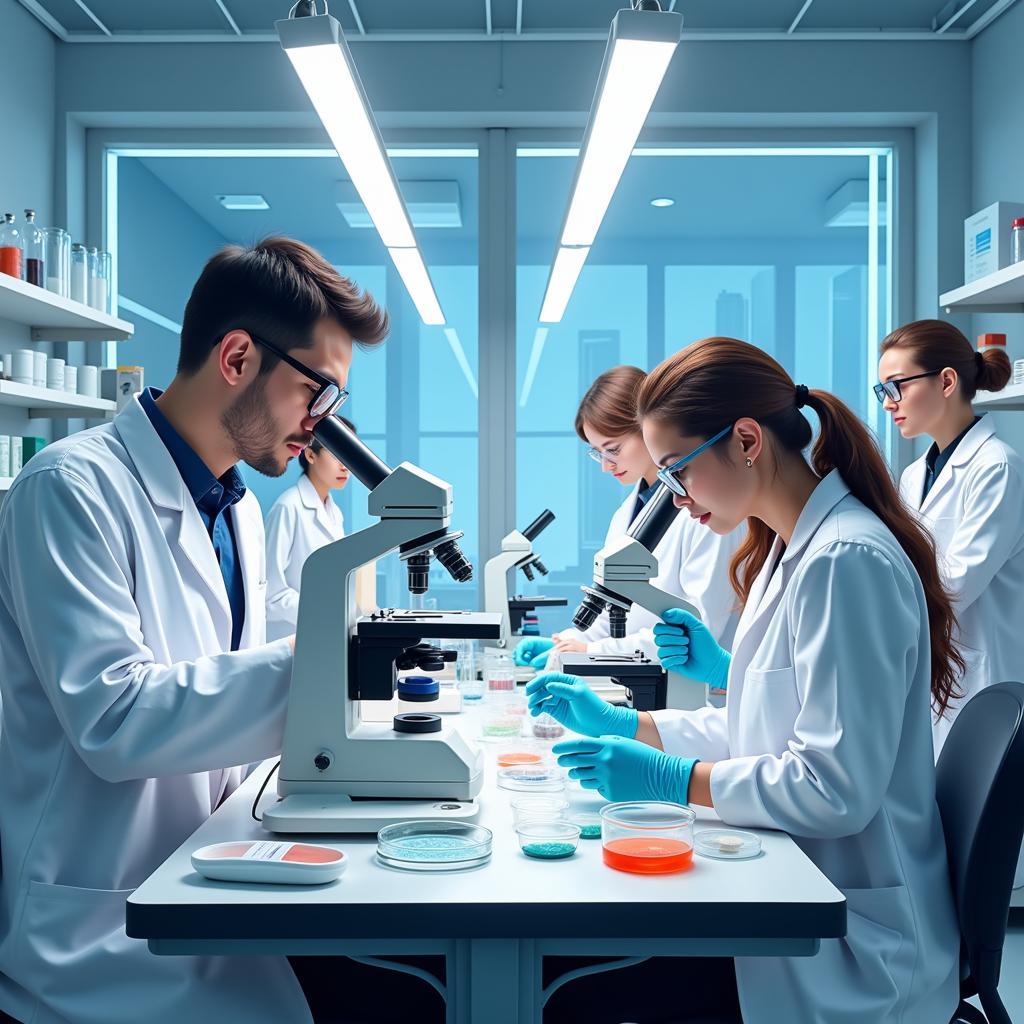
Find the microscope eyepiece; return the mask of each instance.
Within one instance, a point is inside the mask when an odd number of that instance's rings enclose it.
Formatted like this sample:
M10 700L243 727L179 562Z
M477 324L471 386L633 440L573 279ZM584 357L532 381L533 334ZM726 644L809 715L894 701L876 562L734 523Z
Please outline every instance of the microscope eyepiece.
M438 545L434 550L434 554L438 560L456 582L467 582L473 579L473 569L472 565L463 553L455 540L451 540Z
M590 628L605 608L605 602L595 595L588 593L579 606L573 618L573 624L577 629L584 631Z

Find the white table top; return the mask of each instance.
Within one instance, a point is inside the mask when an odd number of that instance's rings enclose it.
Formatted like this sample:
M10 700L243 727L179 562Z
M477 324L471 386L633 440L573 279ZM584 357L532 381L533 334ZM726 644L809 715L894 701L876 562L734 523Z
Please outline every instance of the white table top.
M604 865L600 840L581 840L576 855L561 861L537 861L521 853L513 826L510 802L517 794L496 788L495 745L485 744L487 769L479 822L494 832L492 858L480 868L450 872L416 872L388 868L377 861L375 836L295 837L344 850L351 860L345 874L334 883L313 888L209 881L192 870L190 852L211 843L268 837L250 815L251 804L273 761L266 762L128 899L128 935L150 939L237 939L433 937L748 938L824 938L845 935L845 902L842 895L785 833L761 831L762 856L748 861L722 861L695 856L690 871L654 878L621 873ZM597 810L605 801L570 781L566 795L574 808ZM459 727L472 735L474 715L463 715ZM263 806L276 797L273 780L262 798ZM696 829L714 824L709 811Z

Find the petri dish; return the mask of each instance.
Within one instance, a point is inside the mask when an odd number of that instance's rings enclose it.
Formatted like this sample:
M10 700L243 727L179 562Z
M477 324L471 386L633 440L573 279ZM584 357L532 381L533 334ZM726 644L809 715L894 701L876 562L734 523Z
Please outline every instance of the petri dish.
M456 870L475 867L488 861L491 855L493 834L489 829L470 823L421 820L388 825L377 833L377 856L384 865L405 870L422 871Z
M526 820L543 820L552 821L567 820L568 802L557 794L548 795L542 794L521 796L511 801L511 806L514 822L517 826Z
M581 829L581 839L600 839L602 835L601 820L600 814L595 812L584 812L580 811L566 813L566 818Z
M525 765L498 768L498 787L516 792L559 793L565 790L565 775L557 766L533 766Z
M605 864L617 870L635 874L658 875L685 871L693 865L693 826L696 816L689 808L674 803L657 801L636 801L611 804L601 809L603 858Z
M574 856L580 837L580 827L565 821L548 821L528 820L517 825L516 830L522 852L528 857L541 860L559 860Z
M753 833L732 829L705 829L695 834L694 841L694 849L700 856L726 860L743 860L759 856L762 850L761 839Z

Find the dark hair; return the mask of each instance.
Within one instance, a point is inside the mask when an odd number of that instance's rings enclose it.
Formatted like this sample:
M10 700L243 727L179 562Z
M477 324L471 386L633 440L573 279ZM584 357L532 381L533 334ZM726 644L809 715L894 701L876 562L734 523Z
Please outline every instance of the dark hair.
M312 346L312 330L321 319L332 318L362 346L373 346L383 341L389 331L389 315L369 294L340 274L319 253L303 243L283 237L271 237L248 249L234 244L221 249L206 264L191 292L183 317L178 372L187 375L196 374L226 333L236 328L251 331L285 351ZM280 360L266 349L261 349L260 374L272 370Z
M688 437L710 437L730 423L747 416L755 419L782 450L798 455L812 442L812 427L796 404L796 386L781 365L757 347L731 338L714 337L699 341L673 355L650 372L638 395L638 414L671 424ZM882 520L897 540L921 578L927 605L931 646L931 695L936 714L943 715L951 699L961 695L955 683L965 665L952 640L957 626L951 600L939 574L934 541L903 504L873 436L850 409L832 393L817 389L807 391L805 402L817 414L821 429L811 455L811 466L820 477L838 468L853 495ZM771 549L775 534L763 521L750 517L747 536L733 558L729 576L740 599L744 602Z
M898 328L883 340L880 347L882 353L897 348L907 350L917 365L925 372L950 368L957 372L962 393L969 403L978 390L999 391L1005 387L1011 376L1011 364L1006 352L990 346L978 353L960 330L950 323L935 319L916 321Z
M587 390L579 406L575 421L575 431L584 443L589 443L584 431L584 425L588 423L611 438L641 432L636 415L636 398L638 390L646 375L644 371L635 366L621 365L610 369L602 373Z
M298 456L298 461L303 473L307 475L310 465L306 455L307 449L303 449ZM324 446L318 439L314 438L308 447L315 455L322 451ZM342 416L337 416L354 434L358 432L353 422Z

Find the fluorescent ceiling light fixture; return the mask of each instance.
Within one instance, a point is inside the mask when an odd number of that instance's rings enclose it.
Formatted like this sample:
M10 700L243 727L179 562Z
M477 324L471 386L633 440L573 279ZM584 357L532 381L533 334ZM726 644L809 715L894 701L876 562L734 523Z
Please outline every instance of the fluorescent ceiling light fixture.
M602 220L648 115L679 41L683 17L677 13L646 10L620 10L613 19L603 65L580 156L561 239L562 246L592 246Z
M459 185L457 181L405 181L402 187L408 213L415 228L459 228L463 226ZM342 181L339 187L342 198L336 205L350 228L359 229L370 228L374 226L367 210L359 198L352 183Z
M866 228L870 223L870 197L868 180L852 180L846 182L829 197L825 205L825 223L826 227ZM887 205L884 199L878 203L878 217L884 221L887 213Z
M587 256L679 42L682 25L682 15L657 9L620 10L612 21L607 47L576 170L559 246L551 270L540 316L541 322L556 323L560 321ZM633 0L636 8L642 0Z
M423 322L428 325L444 326L445 320L424 262L418 248L389 248L388 252Z
M153 310L122 295L118 295L117 299L118 309L142 318L162 328L176 336L180 336L182 325L160 314Z
M665 208L673 206L675 202L673 199L666 197L661 197L650 200L650 206L657 208Z
M122 147L106 151L120 157L153 158L161 157L174 158L297 158L325 158L336 159L338 154L335 150L321 147L284 148L257 148L249 147L221 148L169 147ZM387 148L386 153L391 158L475 158L479 156L477 148L405 148Z
M556 254L549 278L539 319L543 323L557 323L561 321L577 280L590 251L590 247L560 247Z
M636 148L631 153L632 158L655 157L719 157L838 156L886 156L892 151L882 148L856 146L848 147L787 147L750 145L743 147L648 147ZM516 155L520 158L556 158L577 157L581 149L572 147L526 147L517 149Z
M425 323L444 324L444 318L417 246L412 226L369 104L338 21L326 14L285 19L276 23L279 39L345 168Z
M269 205L264 197L258 194L228 194L217 196L218 200L224 209L248 211L270 209Z
M339 24L329 14L278 21L276 27L283 47L386 247L414 248L416 243L398 186Z

